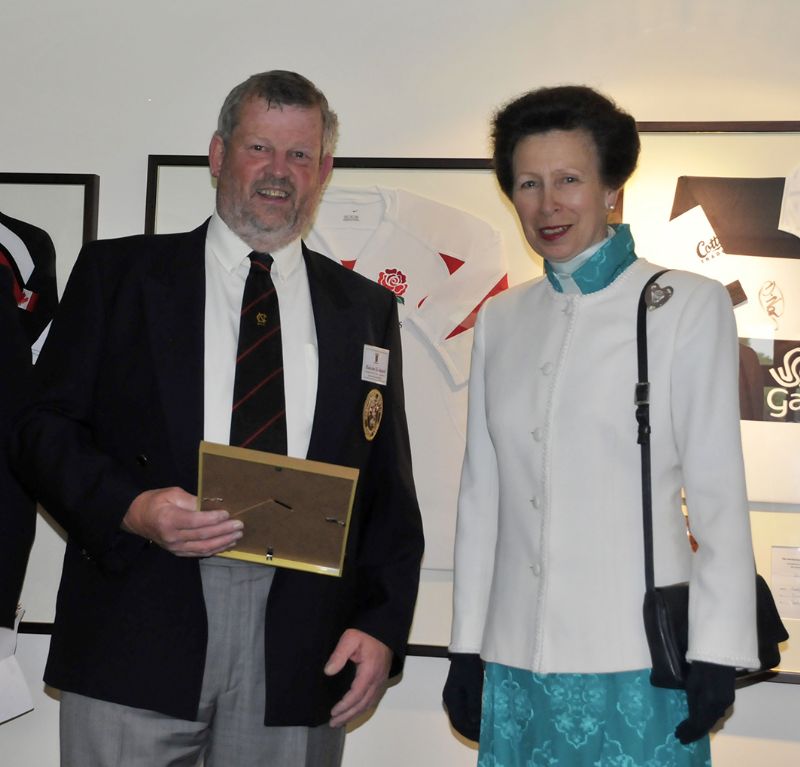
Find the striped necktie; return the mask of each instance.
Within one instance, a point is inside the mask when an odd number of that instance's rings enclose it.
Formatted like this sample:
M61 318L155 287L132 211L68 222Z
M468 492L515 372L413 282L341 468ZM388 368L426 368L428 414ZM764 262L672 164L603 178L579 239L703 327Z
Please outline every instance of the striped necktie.
M230 444L285 455L287 450L285 403L280 317L278 298L270 273L274 258L268 254L253 252L249 255L251 263L243 294L235 374L230 439Z

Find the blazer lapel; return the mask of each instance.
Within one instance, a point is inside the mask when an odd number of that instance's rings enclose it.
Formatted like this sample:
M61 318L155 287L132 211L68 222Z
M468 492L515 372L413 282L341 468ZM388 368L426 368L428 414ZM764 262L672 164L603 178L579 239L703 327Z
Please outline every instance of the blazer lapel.
M147 328L152 349L154 370L166 420L167 432L178 469L188 489L194 486L197 470L197 449L203 434L204 410L204 367L205 245L207 222L193 232L161 240L162 256L154 261L153 269L144 285Z
M363 346L359 346L359 339L363 338L359 323L363 324L364 311L354 304L338 278L337 270L342 268L324 256L309 250L303 243L303 248L315 321L318 350L318 380L316 404L308 455L309 459L334 461L341 460L341 449L348 443L349 415L353 413L353 400L361 396L359 370Z

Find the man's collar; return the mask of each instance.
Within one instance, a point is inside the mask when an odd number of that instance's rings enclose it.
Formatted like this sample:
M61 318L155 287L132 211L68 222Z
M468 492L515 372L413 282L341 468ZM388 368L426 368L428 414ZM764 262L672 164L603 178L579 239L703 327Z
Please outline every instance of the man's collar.
M223 267L228 272L234 272L249 255L252 249L249 245L242 240L232 231L215 210L209 222L207 237L207 245ZM274 259L273 273L284 280L303 263L301 241L299 237L287 245L270 253Z

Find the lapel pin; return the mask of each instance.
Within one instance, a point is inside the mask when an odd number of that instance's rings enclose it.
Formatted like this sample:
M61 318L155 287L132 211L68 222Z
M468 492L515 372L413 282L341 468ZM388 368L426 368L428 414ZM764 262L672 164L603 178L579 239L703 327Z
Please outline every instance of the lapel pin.
M362 412L362 424L365 437L368 441L372 441L375 437L378 431L381 421L383 413L383 398L381 392L377 389L372 388L368 393L365 400Z
M651 311L661 307L672 297L674 291L671 286L662 287L656 282L651 285L645 297L645 302L649 310Z

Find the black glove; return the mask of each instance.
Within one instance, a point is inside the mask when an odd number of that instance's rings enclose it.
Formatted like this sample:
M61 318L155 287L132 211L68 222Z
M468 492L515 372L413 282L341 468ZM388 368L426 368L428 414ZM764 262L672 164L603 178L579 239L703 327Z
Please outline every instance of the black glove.
M483 662L478 654L456 653L450 655L451 664L443 690L443 700L448 717L453 728L464 737L474 741L479 741L481 714L481 706L483 683Z
M690 665L686 686L689 714L687 718L678 725L674 734L682 744L686 745L703 737L725 713L728 708L733 704L735 696L735 668L706 662L694 661Z

